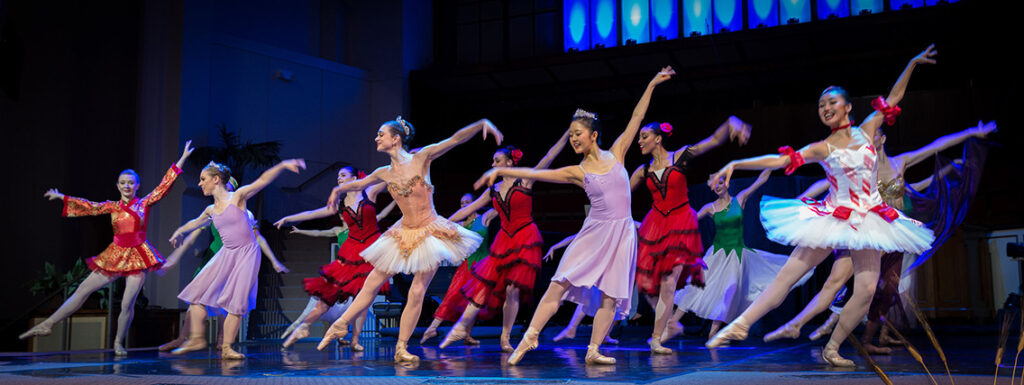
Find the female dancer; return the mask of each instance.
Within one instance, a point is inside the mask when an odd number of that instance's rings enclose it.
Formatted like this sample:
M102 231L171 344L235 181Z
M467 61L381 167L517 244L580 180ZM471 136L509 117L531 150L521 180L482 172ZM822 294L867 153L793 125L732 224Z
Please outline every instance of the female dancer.
M911 209L907 191L918 192L912 185L904 182L904 177L906 169L923 161L946 149L972 137L983 138L996 129L994 121L983 125L980 121L977 127L941 137L930 144L917 150L894 156L887 156L885 146L886 136L879 130L874 137L873 144L878 153L878 177L879 193L886 204L902 211ZM880 280L868 313L868 324L861 342L868 352L874 354L889 354L892 350L872 344L874 335L878 331L882 318L899 297L897 291L903 267L904 252L891 252L882 254ZM852 262L846 253L835 259L830 275L821 290L796 317L765 337L765 342L783 338L795 338L799 336L802 326L828 307L834 297L852 275ZM835 321L831 317L827 323L811 334L812 340L819 338L829 332ZM804 194L810 197L818 195L821 191L811 188ZM934 243L932 248L940 246Z
M134 170L126 169L119 174L117 186L122 198L118 201L94 202L64 195L54 188L47 191L44 195L49 200L63 200L62 216L72 217L110 214L114 233L113 242L99 254L85 260L92 271L73 293L50 317L18 336L23 340L31 337L50 335L54 324L65 319L78 310L91 294L121 277L126 281L114 344L115 356L127 356L123 342L134 314L135 301L145 281L145 273L160 268L164 260L157 250L146 240L146 229L150 207L164 197L182 171L181 167L193 151L191 141L187 141L181 157L165 174L160 183L151 193L140 199L136 197L140 181Z
M537 348L540 330L557 311L563 298L589 307L588 313L595 314L593 331L586 358L587 364L614 364L616 359L600 355L598 348L609 331L616 313L624 315L629 311L636 267L636 233L630 211L629 177L622 164L627 150L639 130L655 87L675 75L671 67L665 67L651 80L637 105L625 130L616 140L609 151L599 149L597 141L600 135L600 121L595 114L577 109L570 126L570 142L575 152L585 156L579 165L550 170L536 170L524 168L495 168L485 174L477 183L493 185L497 178L506 176L554 183L575 184L584 188L590 200L592 207L578 235L565 252L548 288L538 305L529 327L520 343L508 359L509 364L517 364L527 351Z
M340 244L337 259L321 267L319 277L303 279L305 291L320 300L314 309L283 343L281 347L288 348L298 340L308 336L308 326L315 322L336 303L340 303L357 294L373 267L358 255L380 237L375 201L378 193L383 190L383 185L377 185L361 190L349 191L343 199L344 208L340 215L349 230L347 238ZM338 214L338 206L326 206L321 208L287 216L276 222L275 226L279 228L285 224L326 217ZM366 176L350 165L339 170L337 181L340 186ZM363 347L358 343L362 327L365 322L366 312L358 316L353 326L352 351L363 351ZM389 287L385 282L383 290L388 291Z
M204 227L189 234L168 257L165 264L157 271L157 275L164 275L167 271L178 263L185 252L189 250L204 229L209 228L213 239L202 257L200 265L193 274L193 279L220 249L224 245L221 237L215 226L211 222L210 226ZM262 253L271 263L275 271L279 273L288 273L289 271L276 257L265 238L259 233L258 224L251 211L246 209L253 233ZM187 338L190 334L190 323L187 319L182 326L178 336L173 340L159 346L157 351L166 352L179 347ZM232 176L225 188L231 193L237 189L238 181ZM218 321L219 328L223 330L225 317L219 314ZM218 349L222 344L223 333L218 336Z
M423 333L420 343L424 343L431 338L437 336L437 329L443 321L456 322L469 302L459 289L471 280L473 266L487 256L489 246L488 239L488 215L493 216L497 214L492 210L487 211L484 215L478 215L476 210L472 211L466 218L455 218L454 214L448 220L461 224L465 228L478 234L483 240L478 248L458 267L440 304L435 312L433 321ZM473 194L467 193L460 198L460 210L472 204L475 200ZM478 346L479 341L469 336L472 324L466 331L465 343Z
M644 181L654 200L638 231L637 287L655 310L654 330L650 342L651 351L656 354L671 354L671 349L661 346L661 336L672 313L674 293L689 283L699 287L704 287L703 271L706 267L700 256L702 246L695 212L689 204L686 178L685 174L689 161L722 144L727 136L743 145L749 137L751 126L732 115L709 137L696 144L671 152L667 151L662 142L664 138L672 135L673 127L668 123L649 123L640 129L638 142L642 155L652 155L652 161L636 169L630 179L631 190Z
M541 258L543 239L532 217L532 181L505 176L503 180L484 191L474 203L454 214L452 218L460 218L490 202L498 210L501 221L501 229L490 249L490 254L473 271L473 279L458 290L470 303L456 325L451 329L439 347L443 348L454 342L466 338L479 313L484 309L488 312L495 312L502 306L502 330L499 342L502 351L508 353L513 351L510 341L510 334L518 312L521 300L528 302L532 299L532 294L536 278L541 268ZM492 167L513 167L522 160L522 150L509 146L494 152ZM567 129L535 167L534 170L546 169L565 146L570 133Z
M855 282L853 295L843 311L837 328L822 352L823 359L834 366L854 366L854 362L839 356L838 347L866 313L879 276L879 259L883 251L905 251L918 253L927 249L934 237L928 229L884 203L878 191L876 169L876 151L870 142L883 120L892 120L898 108L893 107L901 100L913 69L920 63L934 63L935 48L931 46L912 59L886 99L868 117L860 127L852 127L849 115L852 108L845 91L837 87L830 87L820 96L818 110L821 121L833 131L825 140L811 144L797 152L785 146L781 155L770 155L731 162L710 178L709 185L723 178L727 186L734 169L777 169L785 166L788 174L805 162L820 162L830 180L830 197L822 202L766 197L761 202L761 219L770 240L797 246L777 277L747 309L705 345L712 348L732 340L744 340L750 326L769 311L778 306L796 282L835 249L850 249L853 263Z
M688 310L703 318L713 320L708 337L714 336L723 323L731 321L757 297L778 273L788 257L759 250L746 248L743 236L743 209L750 196L767 181L772 170L764 170L749 187L733 197L723 183L716 184L712 189L719 198L703 206L696 215L698 219L711 215L716 230L712 246L704 256L709 272L708 285L703 288L688 287L676 292L675 299L678 308L673 316L674 324ZM802 285L813 274L809 271L796 285Z
M481 131L484 138L491 133L499 145L503 136L489 120L483 119L461 129L449 138L423 148L411 155L405 147L412 139L414 132L411 124L399 117L383 124L377 131L377 151L390 155L391 164L377 169L367 177L334 188L328 201L329 206L337 205L337 201L344 192L361 190L384 182L404 216L376 241L361 253L362 257L374 267L349 309L328 329L317 349L322 350L333 340L343 338L347 333L347 325L367 310L380 287L395 273L415 274L400 321L400 327L395 356L395 362L417 362L419 357L407 352L407 343L419 318L426 289L441 262L460 263L479 246L482 240L480 236L436 214L433 203L429 172L432 161Z
M246 357L230 348L237 335L241 316L255 307L256 289L260 260L260 252L247 217L245 207L247 200L263 189L286 170L297 173L306 166L302 158L284 161L270 168L251 184L243 186L231 193L225 188L231 172L228 167L212 162L201 171L199 186L205 196L213 196L214 204L208 207L195 219L178 228L171 237L171 243L177 245L185 234L213 222L220 231L224 245L214 257L182 291L177 297L189 304L187 315L190 325L190 336L182 346L171 352L178 355L206 348L207 344L203 331L202 323L207 314L206 306L212 311L228 314L224 323L221 350L221 359L242 359Z

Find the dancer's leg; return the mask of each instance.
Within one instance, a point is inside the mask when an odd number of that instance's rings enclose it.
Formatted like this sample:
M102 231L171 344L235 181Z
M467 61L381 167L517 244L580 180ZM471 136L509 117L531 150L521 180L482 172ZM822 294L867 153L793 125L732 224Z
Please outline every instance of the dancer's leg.
M443 320L439 318L434 318L432 322L424 332L421 339L420 343L423 344L428 340L432 338L437 336L437 328L442 324Z
M122 356L127 355L127 351L124 348L124 340L129 327L134 315L134 307L136 299L145 281L146 275L143 273L130 275L126 277L126 284L121 303L121 310L118 319L118 325L114 345L115 355Z
M319 298L315 296L310 296L306 306L303 311L283 333L282 332L281 338L286 338L299 326L303 323L308 316L316 307L317 303L321 302Z
M820 313L828 309L838 293L853 275L853 269L851 259L848 256L834 259L831 271L821 290L815 296L796 317L774 331L766 335L764 339L767 342L783 338L798 338L802 327Z
M575 337L576 331L581 322L585 315L583 311L582 305L577 305L573 315L568 325L559 333L552 340L556 342L564 339L572 339Z
M364 347L359 344L360 336L363 327L366 321L367 316L367 312L362 312L355 320L355 322L352 326L353 333L351 339L351 347L352 351L359 352L364 351Z
M203 325L207 312L203 305L196 304L191 304L188 309L186 316L188 325L189 336L185 343L180 347L173 350L172 353L178 355L197 350L205 349L207 346Z
M365 313L372 303L382 285L389 280L393 274L382 272L375 268L366 279L363 286L350 306L345 311L340 318L332 324L319 344L317 350L323 350L331 341L342 338L348 333L348 324L354 320L359 315Z
M589 364L615 364L614 358L604 356L599 353L598 349L604 341L610 330L615 317L616 306L616 300L602 293L602 301L600 309L595 313L592 334L585 361Z
M684 330L683 326L680 321L685 314L683 310L677 307L673 312L667 323L665 330L662 335L661 341L666 341L671 339L682 333Z
M468 303L463 313L463 314L451 328L439 346L440 348L444 348L455 342L465 340L467 344L470 344L469 339L469 334L477 316L481 308L472 303Z
M242 359L246 357L231 348L231 346L236 339L240 326L241 315L237 314L228 314L225 318L223 329L221 331L221 355L222 359Z
M562 297L569 287L568 281L563 281L555 282L553 281L539 302L529 327L525 333L523 338L507 361L514 366L520 361L527 351L535 349L538 345L539 333L550 319L557 311L560 306Z
M421 314L423 299L430 282L438 269L434 269L415 274L414 278L409 290L405 307L400 318L399 333L396 345L395 362L407 362L418 361L419 357L411 354L406 351L407 342L413 332Z
M316 322L330 309L331 305L319 299L302 321L285 340L282 345L283 348L287 348L291 346L299 340L305 338L309 335L309 326Z
M53 325L69 317L77 311L81 307L91 294L113 281L117 277L110 277L94 271L78 286L74 292L52 315L42 322L19 336L20 339L26 339L30 337L41 335L45 336L50 334Z
M660 290L655 309L655 321L650 344L652 352L659 354L670 354L671 350L661 346L661 337L665 330L668 320L672 314L674 295L678 280L684 266L678 265L674 267L669 275L662 278L660 284Z
M503 306L502 332L500 337L499 344L503 352L509 353L513 351L510 341L510 334L515 322L520 305L520 292L519 288L513 285L507 285L505 293L505 302Z
M873 342L874 337L880 328L885 317L889 312L897 298L903 262L903 253L883 253L880 264L880 276L875 294L870 304L868 314L868 321L861 341L866 351L872 354L891 354L891 348L876 346Z
M851 252L854 271L854 288L853 293L841 312L838 323L822 353L824 360L835 366L853 366L853 362L838 355L838 349L841 344L861 321L866 313L877 286L879 274L880 252L875 250L856 250Z
M803 247L797 247L772 282L742 314L733 321L706 344L709 347L716 347L729 340L741 340L746 338L749 327L770 311L779 306L799 279L818 264L830 253L832 249L819 249Z

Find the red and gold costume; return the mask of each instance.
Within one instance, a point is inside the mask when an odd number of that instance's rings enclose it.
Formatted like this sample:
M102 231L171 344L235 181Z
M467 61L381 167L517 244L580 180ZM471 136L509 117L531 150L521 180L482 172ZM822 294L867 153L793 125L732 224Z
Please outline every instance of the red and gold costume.
M143 273L160 268L164 262L163 257L146 241L146 229L150 207L165 196L182 170L173 164L156 188L149 194L142 198L134 198L126 204L123 200L98 203L65 195L62 216L69 217L88 216L110 214L114 233L113 242L104 250L99 255L86 259L88 266L94 271L110 276L124 276Z

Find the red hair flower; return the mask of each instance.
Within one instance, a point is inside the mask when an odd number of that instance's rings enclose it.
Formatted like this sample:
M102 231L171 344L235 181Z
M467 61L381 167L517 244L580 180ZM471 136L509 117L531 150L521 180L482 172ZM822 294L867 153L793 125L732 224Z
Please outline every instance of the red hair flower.
M666 122L662 122L664 123L660 123L659 128L663 133L669 136L671 136L673 130L673 126L670 123Z
M514 164L518 164L521 159L523 155L523 152L519 149L514 149L510 151L509 152Z
M357 172L357 177L358 179L362 179L366 177L367 175L361 170Z

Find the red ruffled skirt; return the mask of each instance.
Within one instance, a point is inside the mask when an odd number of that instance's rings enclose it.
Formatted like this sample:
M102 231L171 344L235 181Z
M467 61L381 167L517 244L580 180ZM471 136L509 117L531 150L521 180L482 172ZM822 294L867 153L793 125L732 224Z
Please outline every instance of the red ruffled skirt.
M532 301L532 295L537 275L541 269L543 240L537 226L532 223L516 233L514 237L510 237L503 231L499 232L491 247L491 254L473 267L473 279L460 290L466 300L483 309L479 318L486 319L483 313L490 315L497 314L504 303L507 286L513 286L519 290L521 303L528 303Z
M646 215L638 231L638 250L636 274L636 281L639 291L645 295L656 296L660 294L660 285L662 278L668 276L676 266L683 266L682 272L676 284L676 291L689 284L699 287L704 287L703 270L707 268L702 258L702 245L695 212L690 205L672 210L666 217L654 208Z
M359 253L379 238L379 234L375 234L364 242L360 242L350 237L339 247L338 258L334 261L321 267L319 277L303 279L303 284L306 292L312 296L318 297L323 301L330 304L342 302L357 295L369 275L375 267L362 259ZM389 284L385 282L380 291L387 293L390 289Z
M468 304L467 300L460 294L459 289L472 279L472 274L469 269L468 261L464 261L457 269L456 273L453 277L444 298L434 314L434 318L452 322L456 322L461 316Z
M86 263L91 270L105 275L118 277L144 273L156 270L162 267L164 263L164 259L147 241L133 247L125 247L112 243L98 255L84 259Z

